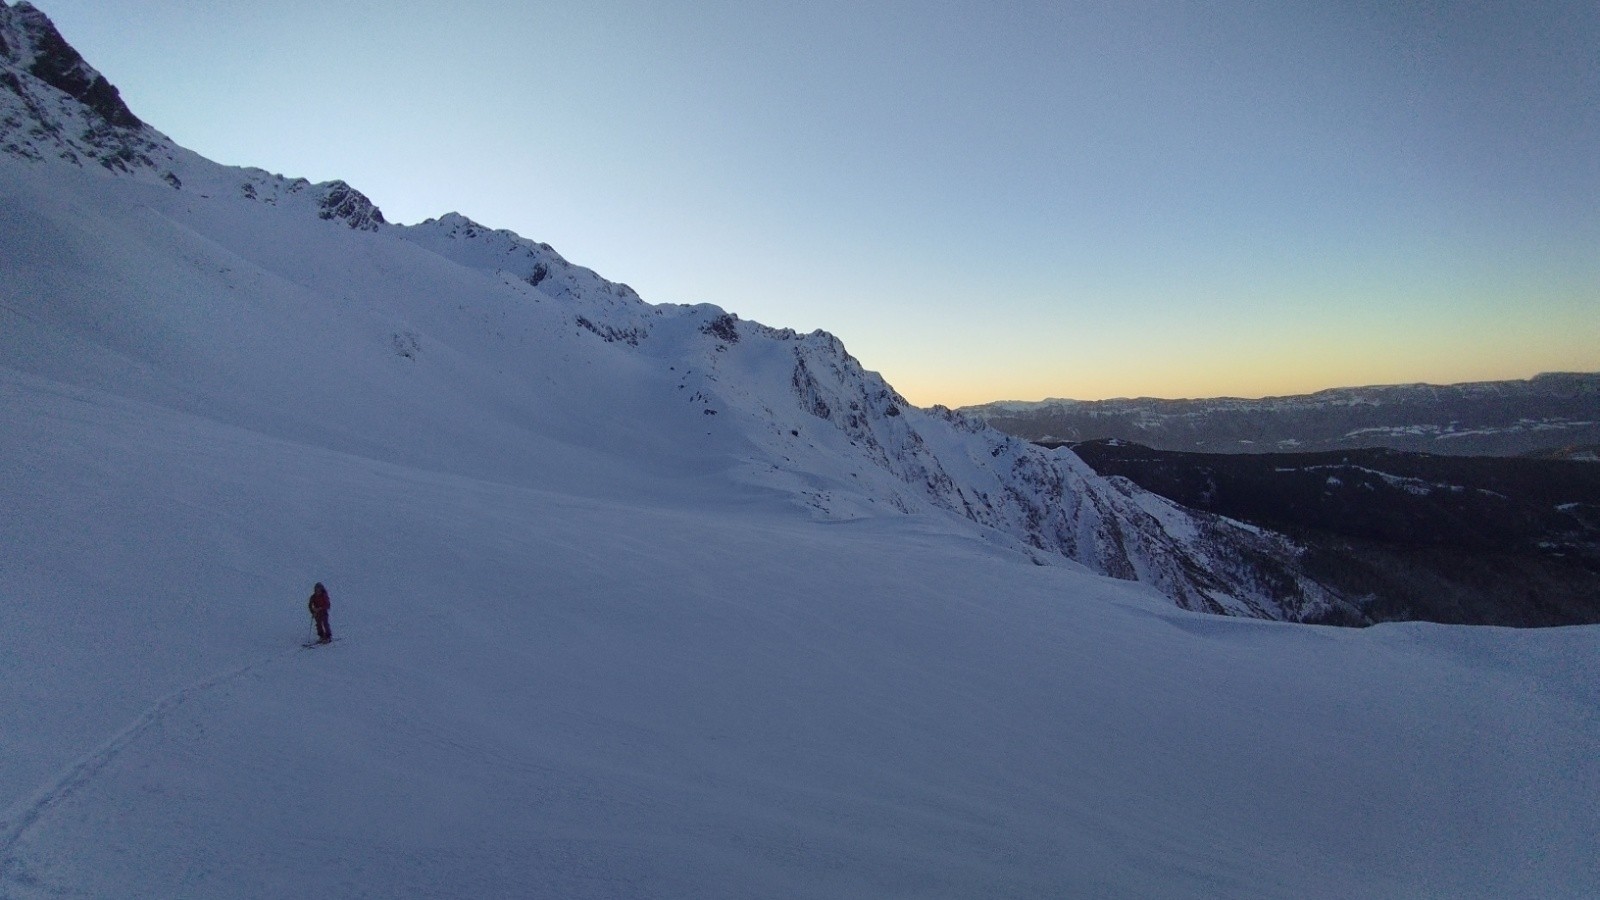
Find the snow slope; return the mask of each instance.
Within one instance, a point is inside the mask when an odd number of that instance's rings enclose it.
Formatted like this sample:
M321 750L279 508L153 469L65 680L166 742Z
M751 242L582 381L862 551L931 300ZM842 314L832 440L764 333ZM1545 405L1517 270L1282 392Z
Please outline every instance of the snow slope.
M4 681L0 896L212 897L1203 896L1590 896L1600 885L1592 862L1600 797L1597 628L1516 631L1413 625L1350 631L1215 617L1176 610L1136 585L1030 564L939 519L897 516L822 523L715 479L695 479L696 498L619 500L389 463L6 370L0 484L6 485ZM338 644L302 652L309 579L330 583Z
M1281 553L1272 537L1193 514L959 417L910 407L827 335L771 330L710 307L652 306L541 245L452 216L402 228L352 188L211 165L141 125L119 125L26 71L42 26L21 3L0 9L8 86L0 91L0 409L0 897L436 897L1587 896L1600 890L1591 850L1600 838L1600 628L1520 632L1405 625L1346 631L1201 615L1172 604L1281 617L1323 601L1314 584L1265 585L1238 552ZM330 586L337 644L302 651L311 581Z

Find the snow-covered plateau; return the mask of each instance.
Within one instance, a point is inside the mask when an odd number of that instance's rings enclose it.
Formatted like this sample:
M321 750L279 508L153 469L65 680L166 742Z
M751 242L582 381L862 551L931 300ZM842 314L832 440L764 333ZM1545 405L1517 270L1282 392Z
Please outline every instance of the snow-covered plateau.
M711 306L653 305L539 244L452 214L409 227L390 223L359 190L211 164L141 123L33 6L0 4L0 891L0 898L545 897L1590 897L1600 892L1600 626L1526 630L1405 624L1351 630L1295 624L1340 599L1296 572L1287 538L1180 506L956 414L912 407L829 336L766 328ZM312 582L330 587L335 643L306 649Z

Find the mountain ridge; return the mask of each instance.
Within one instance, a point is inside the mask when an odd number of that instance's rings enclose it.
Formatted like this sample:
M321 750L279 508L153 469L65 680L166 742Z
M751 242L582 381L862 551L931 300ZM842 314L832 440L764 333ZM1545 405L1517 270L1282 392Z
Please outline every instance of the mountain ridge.
M1151 585L1185 608L1266 618L1319 619L1344 601L1296 570L1293 542L1216 517L1177 509L1128 485L1103 480L1070 454L1045 452L944 409L917 410L824 331L807 335L747 322L717 307L646 304L633 290L569 262L548 246L452 213L409 226L387 223L376 203L343 181L317 183L207 162L147 126L113 126L93 110L27 72L16 55L8 60L16 88L0 92L0 147L23 165L65 162L79 170L97 160L103 177L150 185L149 192L129 199L177 220L191 217L212 246L250 209L343 225L354 238L311 248L302 261L276 253L285 242L270 231L226 248L257 284L285 282L325 295L326 285L307 280L306 266L337 266L332 253L378 253L368 241L396 241L478 274L502 322L522 321L552 337L564 328L604 343L609 365L669 367L695 415L717 417L755 447L737 467L743 477L786 492L816 516L843 518L882 513L951 515L1024 552L1080 563L1101 574ZM381 338L382 348L426 369L438 357L431 332L404 313ZM151 317L124 288L113 288L93 303L122 305L93 314L101 318ZM323 317L371 289L344 272L327 284L342 284ZM262 410L262 418L318 427L303 407ZM397 433L395 424L376 423L367 435L334 428L350 446L374 447L373 433ZM9 34L36 15L20 5L7 10ZM162 341L185 347L195 337L163 325ZM501 342L506 333L480 322L475 340ZM514 379L484 387L497 397L520 389ZM459 329L437 308L427 315L440 328ZM225 291L250 292L235 275L227 277ZM733 359L741 371L726 379L718 372ZM614 424L596 424L599 433L616 433ZM43 117L36 128L25 125L29 115ZM230 376L218 368L218 392Z
M1385 447L1396 450L1461 455L1518 455L1600 443L1600 373L1543 373L1528 379L1439 385L1411 384L1328 389L1309 394L1255 399L1227 398L1181 399L1140 398L1087 401L1052 399L1035 402L1004 401L962 408L1002 430L1029 440L1051 443L1106 439L1128 440L1162 450L1237 453L1313 451Z

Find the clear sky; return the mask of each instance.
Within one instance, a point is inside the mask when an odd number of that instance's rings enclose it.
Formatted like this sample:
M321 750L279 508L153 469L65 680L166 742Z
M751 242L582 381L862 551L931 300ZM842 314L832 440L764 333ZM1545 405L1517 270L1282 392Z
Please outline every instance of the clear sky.
M370 196L391 220L408 223L454 211L542 242L655 302L709 302L772 326L829 330L918 405L1055 397L1269 395L1361 384L1518 378L1550 370L1600 371L1600 4L1590 0L1146 2L616 0L407 2L392 0L34 0L146 121L211 159L320 180L342 178Z

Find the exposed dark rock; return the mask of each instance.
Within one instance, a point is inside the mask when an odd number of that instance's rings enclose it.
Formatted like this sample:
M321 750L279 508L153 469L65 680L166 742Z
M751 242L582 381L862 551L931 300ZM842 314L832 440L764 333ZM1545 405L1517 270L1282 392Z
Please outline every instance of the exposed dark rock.
M728 344L737 344L740 338L738 330L738 318L728 313L721 313L701 328L702 332L711 335Z
M78 52L65 41L48 17L28 3L20 2L11 11L33 44L34 58L28 70L34 76L79 101L114 127L135 129L143 127L143 123L123 102L117 89L87 63ZM9 57L15 51L5 47L5 55Z
M619 342L634 346L638 346L647 333L638 327L620 327L601 323L597 323L582 315L578 315L575 319L576 324L600 337L608 343Z
M9 7L0 5L0 34L4 35L0 59L0 151L37 162L55 157L82 166L95 161L110 171L125 173L158 168L157 157L170 157L172 146L130 112L115 88L66 43L47 17L29 4L21 3Z
M376 231L386 222L380 209L364 195L340 179L327 184L325 193L320 203L319 217L323 219L344 221L350 228L358 230Z
M820 419L828 420L832 419L832 411L822 395L822 389L810 370L803 351L799 348L795 349L796 364L791 377L791 384L803 409Z
M416 332L409 330L392 334L392 344L396 354L404 358L414 360L421 351L420 338Z

